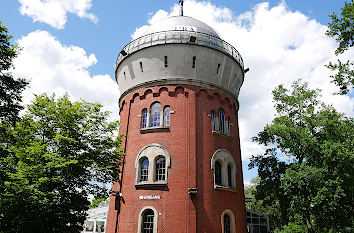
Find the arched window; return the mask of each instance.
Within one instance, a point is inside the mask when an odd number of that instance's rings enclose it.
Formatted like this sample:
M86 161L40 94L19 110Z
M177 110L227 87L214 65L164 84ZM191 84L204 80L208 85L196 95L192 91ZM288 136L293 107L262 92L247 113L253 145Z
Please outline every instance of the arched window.
M147 109L145 109L147 108L143 109L142 114L142 128L146 128L147 126Z
M154 233L154 211L150 209L148 209L144 211L142 217L142 228L141 232L144 233Z
M214 189L219 189L234 192L236 191L236 164L235 160L231 154L230 152L225 149L218 149L213 155L211 161L211 169L214 170Z
M144 158L141 162L140 167L140 181L146 181L148 180L148 176L149 162L148 158Z
M170 126L170 108L171 107L167 106L164 108L163 117L164 117L163 120L163 126Z
M235 217L233 212L229 209L225 209L221 215L221 219L222 231L224 233L236 233L235 224Z
M156 103L152 104L151 108L150 121L150 127L155 127L160 126L160 122L161 108L161 104L158 102L154 102Z
M230 164L228 164L227 169L228 184L229 187L232 187L232 169Z
M224 233L231 233L231 223L230 216L228 214L224 214Z
M222 169L221 165L219 161L216 161L215 164L215 184L218 185L222 185Z
M211 116L211 129L212 131L216 131L216 127L215 116L215 111L211 111L210 118Z
M168 177L168 169L171 168L171 158L168 152L162 145L156 144L151 144L142 148L136 158L134 167L135 167L136 176L135 183L135 187L138 189L145 188L143 189L154 188L153 186L160 187L167 185Z
M156 160L155 175L155 180L157 181L161 181L165 180L166 166L166 161L164 157L161 157Z
M220 133L225 133L225 114L223 110L221 109L218 110L219 125L219 129Z

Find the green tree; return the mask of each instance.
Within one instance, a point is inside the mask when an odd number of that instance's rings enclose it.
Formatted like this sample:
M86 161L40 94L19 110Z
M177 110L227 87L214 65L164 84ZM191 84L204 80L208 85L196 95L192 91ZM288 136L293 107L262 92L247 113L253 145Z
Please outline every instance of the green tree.
M107 194L106 196L102 196L94 197L92 200L90 206L89 204L89 208L94 208L98 207L101 203L101 202L106 201L109 196Z
M12 36L8 34L8 30L2 23L0 19L0 121L9 120L7 121L13 122L17 120L19 111L23 109L21 105L21 94L24 89L28 84L27 80L21 79L14 79L10 71L11 68L13 68L13 59L17 56L18 52L18 46L11 44L11 40Z
M267 124L264 128L253 140L268 147L264 155L252 156L250 167L257 167L260 179L256 192L256 200L262 200L279 201L279 208L282 225L293 224L306 227L307 232L354 232L354 175L354 120L339 113L332 107L326 105L318 100L320 90L309 90L307 83L294 82L290 91L280 84L273 92L274 105L277 113L271 124Z
M336 56L343 53L354 45L354 4L353 0L348 3L346 1L343 8L341 8L341 13L339 17L334 11L330 16L331 20L328 24L328 29L326 33L328 36L336 38L336 41L339 42L339 45L335 52ZM332 80L340 89L339 94L347 94L351 88L354 84L354 72L353 68L354 64L353 61L342 62L339 58L336 64L331 62L326 66L333 71L337 71L335 75L331 76L333 80Z
M110 182L117 178L118 168L122 152L118 149L120 144L120 137L115 136L118 126L118 122L109 122L107 119L110 113L101 111L101 105L83 101L71 102L67 95L57 99L53 96L41 95L35 97L33 103L29 105L26 113L9 132L12 138L11 143L7 148L10 152L7 156L0 159L1 168L4 172L5 176L3 189L0 193L0 233L54 232L80 232L86 216L86 211L89 205L88 195L102 196L107 195L106 186L100 184Z

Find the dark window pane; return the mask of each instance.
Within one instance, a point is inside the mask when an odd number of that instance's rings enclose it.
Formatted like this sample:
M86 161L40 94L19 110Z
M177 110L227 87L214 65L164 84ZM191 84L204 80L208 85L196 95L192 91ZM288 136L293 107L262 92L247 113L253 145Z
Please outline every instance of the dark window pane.
M140 168L140 181L147 181L148 179L148 172L149 162L147 158L143 159L145 160L142 160Z
M162 158L157 159L156 163L155 180L158 181L165 180L166 166L165 158L164 157L160 157Z
M153 233L154 227L154 212L150 209L148 210L146 210L143 214L143 220L142 233Z
M230 216L227 214L225 214L224 217L224 233L231 233L231 225Z
M215 183L218 185L222 185L221 174L221 165L218 161L216 162L215 163Z

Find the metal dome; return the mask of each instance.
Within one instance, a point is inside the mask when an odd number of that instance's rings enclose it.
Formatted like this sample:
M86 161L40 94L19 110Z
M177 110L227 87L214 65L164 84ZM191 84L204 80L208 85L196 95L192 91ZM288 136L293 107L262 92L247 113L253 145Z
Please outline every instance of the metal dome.
M156 24L151 25L142 35L142 36L158 32L167 31L192 31L201 33L208 34L221 39L220 35L211 27L204 23L194 18L186 16L172 16Z

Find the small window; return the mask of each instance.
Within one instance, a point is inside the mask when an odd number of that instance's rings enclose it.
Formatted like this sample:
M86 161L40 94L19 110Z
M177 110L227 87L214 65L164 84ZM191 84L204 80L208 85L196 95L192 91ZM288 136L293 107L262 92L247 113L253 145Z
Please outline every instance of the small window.
M164 109L163 117L164 117L163 121L163 125L166 126L170 126L170 107L168 106L167 105Z
M142 114L142 128L146 128L147 126L147 109L145 109L147 108L143 109Z
M220 68L220 66L222 65L218 64L217 69L217 74L219 74Z
M160 181L165 180L166 166L166 161L164 157L161 157L156 160L156 164L155 179L156 181Z
M125 80L126 80L126 74L127 73L123 72Z
M140 166L140 181L146 181L148 180L148 176L149 160L146 158L142 160Z
M222 185L222 179L221 175L222 171L221 173L222 168L220 162L216 161L215 164L215 184L220 185Z
M150 121L150 127L156 127L160 126L160 122L161 108L161 104L157 102L153 103L155 104L152 104L151 108Z
M142 62L140 62L140 67L142 73L143 71L143 66Z
M215 116L215 111L211 111L210 118L211 116L211 129L212 131L216 131Z
M196 57L195 56L193 57L192 68L194 68L196 67Z
M230 216L228 214L224 214L224 233L231 233L231 223Z
M94 221L90 221L86 223L85 230L87 232L93 232L94 230Z
M154 231L154 211L150 209L144 211L142 218L142 233L153 233Z
M232 169L230 165L230 163L227 168L228 182L228 186L231 187L232 187Z
M103 221L97 221L96 224L96 232L99 233L104 233L105 231L105 222Z
M225 114L223 110L221 109L218 110L219 124L219 129L220 133L223 133L224 135L225 131Z
M168 57L166 56L164 56L164 63L165 67L168 67Z

